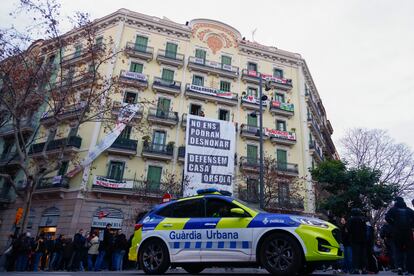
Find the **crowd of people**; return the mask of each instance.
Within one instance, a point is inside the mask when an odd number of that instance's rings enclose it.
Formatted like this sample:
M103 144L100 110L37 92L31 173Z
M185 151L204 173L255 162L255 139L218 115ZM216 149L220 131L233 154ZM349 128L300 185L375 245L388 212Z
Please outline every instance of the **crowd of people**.
M351 214L349 218L344 217L340 218L339 227L341 231L342 249L344 253L344 259L336 266L334 271L355 274L372 274L377 273L381 270L387 270L392 271L401 275L414 275L414 211L406 206L403 198L397 197L394 202L394 206L386 213L384 224L378 228L373 227L360 209L356 208L351 210ZM412 203L414 207L414 199Z
M113 230L111 224L107 224L106 228L100 236L100 231L86 232L81 228L73 237L73 239L60 235L55 239L45 233L41 233L37 238L33 238L30 232L16 236L12 235L10 245L3 255L0 265L2 271L58 271L62 270L73 271L96 271L107 270L120 271L128 265L127 258L127 253L131 244L121 230Z

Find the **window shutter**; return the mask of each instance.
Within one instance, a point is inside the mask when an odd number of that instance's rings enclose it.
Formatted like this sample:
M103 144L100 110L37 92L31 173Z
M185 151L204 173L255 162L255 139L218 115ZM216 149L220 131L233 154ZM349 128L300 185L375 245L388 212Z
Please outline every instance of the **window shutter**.
M167 69L163 69L162 74L162 79L166 81L173 82L174 78L174 71L172 70Z
M141 36L137 36L136 39L135 46L135 50L143 52L145 52L147 51L148 39L147 37Z
M175 44L167 42L166 47L166 49L165 56L171 58L175 59L176 57L177 51L177 47L179 47Z

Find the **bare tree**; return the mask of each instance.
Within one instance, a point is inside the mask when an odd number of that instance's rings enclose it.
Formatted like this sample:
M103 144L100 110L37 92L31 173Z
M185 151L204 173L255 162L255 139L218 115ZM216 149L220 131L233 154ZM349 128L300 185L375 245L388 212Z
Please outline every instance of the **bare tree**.
M117 76L103 73L103 69L114 62L122 51L117 50L111 38L100 39L97 35L98 29L87 14L77 12L71 20L75 29L65 34L60 29L60 22L64 20L60 15L60 4L55 0L21 0L16 13L27 13L35 23L21 32L14 28L0 29L0 83L1 93L0 100L1 120L0 127L6 127L13 133L12 138L6 144L7 152L3 151L2 159L7 163L17 162L18 169L23 172L24 190L19 189L15 181L16 172L0 171L0 176L24 200L24 212L21 231L25 231L33 194L47 175L59 169L64 161L71 161L73 165L78 162L76 154L68 154L68 148L72 147L79 128L84 124L90 122L102 122L106 128L112 128L118 114L125 106L116 104L112 99L115 95L120 94L122 85ZM64 122L69 124L72 130L68 137L65 131L59 130L59 126ZM73 48L75 44L80 46L72 53L64 56L64 51ZM139 129L142 124L135 123L134 127ZM42 129L41 124L48 130ZM36 37L46 38L41 40ZM30 126L31 132L27 131Z
M342 155L350 167L360 168L364 166L381 171L381 182L389 184L396 184L399 188L399 193L403 195L414 191L414 154L410 148L405 144L397 143L393 138L388 135L387 131L379 129L369 129L355 128L347 131L342 139L340 139L340 144L342 148Z

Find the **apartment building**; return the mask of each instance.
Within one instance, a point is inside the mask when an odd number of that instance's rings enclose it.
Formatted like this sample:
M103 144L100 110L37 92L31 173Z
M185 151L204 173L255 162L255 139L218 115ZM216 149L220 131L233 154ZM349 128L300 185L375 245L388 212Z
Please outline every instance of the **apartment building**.
M151 205L160 202L160 197L172 188L164 183L172 174L180 182L183 178L185 151L185 134L187 114L202 116L233 122L236 129L236 151L234 171L234 196L257 204L259 138L258 133L258 109L263 104L264 147L265 155L277 160L277 169L283 179L274 200L275 210L286 211L286 205L292 211L315 213L315 206L312 181L308 170L327 158L338 158L331 136L333 131L305 60L300 55L246 40L238 30L224 23L208 19L195 19L183 24L122 9L111 14L93 22L99 30L96 39L97 43L106 43L111 39L114 53L119 52L113 60L100 69L107 76L117 76L122 86L122 93L111 96L114 103L112 112L115 119L123 103L138 103L139 108L132 120L136 124L145 126L145 131L132 125L125 128L113 144L95 159L92 164L70 179L64 175L73 168L72 160L66 160L58 171L43 181L35 193L29 223L34 235L40 231L55 234L61 233L71 235L78 229L102 228L110 221L115 228L123 228L127 234L132 234L136 216ZM62 143L62 138L54 139L56 132L64 133L70 147L69 151L81 160L109 133L100 121L82 124L78 130L71 127L71 121L82 109L80 104L65 108L58 129L50 129L50 120L45 116L40 119L41 128L39 138L31 148L31 159L42 158L37 155L46 139L51 139L50 153ZM4 241L9 233L16 210L22 203L17 200L1 210L0 240ZM66 49L62 62L73 68L87 62L82 52L82 38ZM295 201L289 198L290 184L298 180L304 201ZM268 101L263 102L258 99L260 76L271 84L271 90L263 93L268 96ZM88 86L88 75L78 75L72 85ZM0 139L8 135L6 130L0 129ZM145 101L153 104L139 104Z

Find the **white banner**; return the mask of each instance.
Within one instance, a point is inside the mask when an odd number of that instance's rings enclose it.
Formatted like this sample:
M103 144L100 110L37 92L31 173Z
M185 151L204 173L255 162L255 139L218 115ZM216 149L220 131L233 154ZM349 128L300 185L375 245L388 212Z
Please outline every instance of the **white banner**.
M90 164L104 151L111 146L118 137L125 127L127 123L131 121L131 120L135 115L138 110L138 104L130 104L124 103L120 111L113 131L106 136L97 144L93 150L91 150L81 163L69 172L67 174L68 177L74 177L77 173Z
M186 142L186 149L184 174L188 178L189 182L184 188L184 196L194 195L198 189L211 188L215 188L219 190L225 190L233 193L234 166L235 144L235 126L233 122L224 121L192 115L188 114L187 117Z
M95 175L93 181L93 185L102 186L102 187L120 189L127 188L132 189L133 187L133 180L118 180L108 179L104 177Z
M108 223L109 223L113 226L110 228L117 229L121 229L122 227L122 225L123 219L119 218L115 218L105 217L100 218L95 216L93 216L92 221L92 226L90 227L99 228L105 228Z

